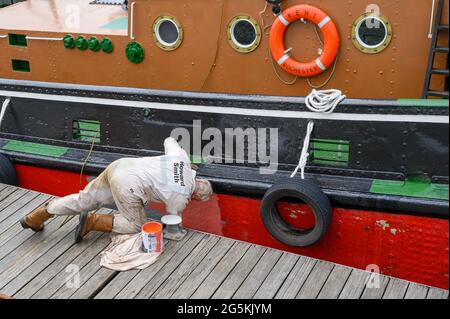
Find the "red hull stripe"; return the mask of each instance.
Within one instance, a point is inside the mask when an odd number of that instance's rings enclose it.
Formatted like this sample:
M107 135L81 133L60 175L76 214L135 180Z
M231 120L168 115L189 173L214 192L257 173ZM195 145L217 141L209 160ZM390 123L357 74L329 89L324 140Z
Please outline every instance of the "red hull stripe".
M357 268L364 269L369 265L376 264L384 274L441 288L449 289L449 220L377 212L334 208L332 225L323 240L317 245L307 248L292 248L278 242L269 235L262 224L259 213L260 200L230 195L217 194L208 203L191 202L183 216L185 225L190 228L291 252ZM79 191L79 174L71 172L54 170L22 165L16 165L21 187L54 195L61 196ZM295 208L289 205L291 219L302 215L302 207ZM152 208L163 210L162 205L152 205ZM89 181L84 177L83 186Z

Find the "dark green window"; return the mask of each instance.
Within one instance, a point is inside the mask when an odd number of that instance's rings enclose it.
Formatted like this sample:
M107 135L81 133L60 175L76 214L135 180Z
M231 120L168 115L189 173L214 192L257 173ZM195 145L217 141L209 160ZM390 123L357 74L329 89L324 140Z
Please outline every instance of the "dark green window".
M12 60L12 68L14 71L23 72L30 72L30 65L29 61L23 60Z
M27 47L27 42L26 35L16 34L9 34L9 44L11 45Z
M88 142L92 143L93 139L95 143L100 143L101 138L100 137L100 132L101 124L99 121L87 120L83 120L73 120L73 140L80 142Z

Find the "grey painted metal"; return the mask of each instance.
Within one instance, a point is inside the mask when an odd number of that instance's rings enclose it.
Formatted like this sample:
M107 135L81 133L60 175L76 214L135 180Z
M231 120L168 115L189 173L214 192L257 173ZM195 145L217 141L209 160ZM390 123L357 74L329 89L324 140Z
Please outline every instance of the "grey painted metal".
M135 270L119 273L99 266L99 255L110 242L109 235L91 232L80 245L73 244L73 231L78 219L74 218L62 225L62 217L50 219L44 231L37 233L21 229L18 224L19 218L48 200L50 196L0 184L0 194L10 194L0 198L0 216L7 216L0 223L4 231L0 235L8 239L0 248L0 292L19 298L170 298L184 299L189 298L319 298L389 298L444 299L448 297L448 291L380 275L380 288L369 288L365 286L371 273L331 263L212 235L190 231L182 241L166 243L164 252L156 263L143 270ZM74 264L79 268L80 286L74 287L67 284L70 269ZM101 209L99 213L112 213L111 209ZM15 193L15 201L10 200Z

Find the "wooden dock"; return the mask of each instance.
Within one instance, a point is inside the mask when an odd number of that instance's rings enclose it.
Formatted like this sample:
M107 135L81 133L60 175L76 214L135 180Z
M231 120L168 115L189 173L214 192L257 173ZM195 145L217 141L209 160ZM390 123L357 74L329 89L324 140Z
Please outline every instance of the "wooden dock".
M74 245L74 231L79 218L66 219L62 217L53 218L48 223L44 231L37 233L22 229L19 219L47 201L51 196L15 187L0 184L0 292L15 298L223 298L257 298L261 299L280 298L327 298L332 299L365 298L388 299L397 298L439 299L448 298L448 291L380 275L378 288L371 288L366 284L372 274L368 272L239 241L194 231L190 231L184 240L179 242L167 242L164 252L156 263L144 270L135 270L124 272L117 272L99 267L99 255L110 242L108 234L90 233L81 244ZM100 209L101 213L113 213L108 209ZM79 270L77 278L71 277L75 270Z

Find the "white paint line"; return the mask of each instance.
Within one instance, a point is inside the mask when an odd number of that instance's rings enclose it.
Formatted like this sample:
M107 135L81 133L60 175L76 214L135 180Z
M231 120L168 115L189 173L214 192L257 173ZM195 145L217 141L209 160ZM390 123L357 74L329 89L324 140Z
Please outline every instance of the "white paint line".
M395 122L433 123L440 124L449 124L449 117L445 115L420 115L374 114L342 113L333 113L329 114L304 111L269 110L265 109L253 109L230 107L195 105L174 104L150 102L84 97L61 95L57 95L0 90L0 96L53 101L104 105L105 106L117 106L137 108L144 108L173 111L179 112L181 111L197 113L205 113L231 115L282 118L311 119L334 120L338 121Z
M47 37L40 37L26 36L26 39L29 40L35 40L52 41L61 41L64 39L61 37L57 38Z

